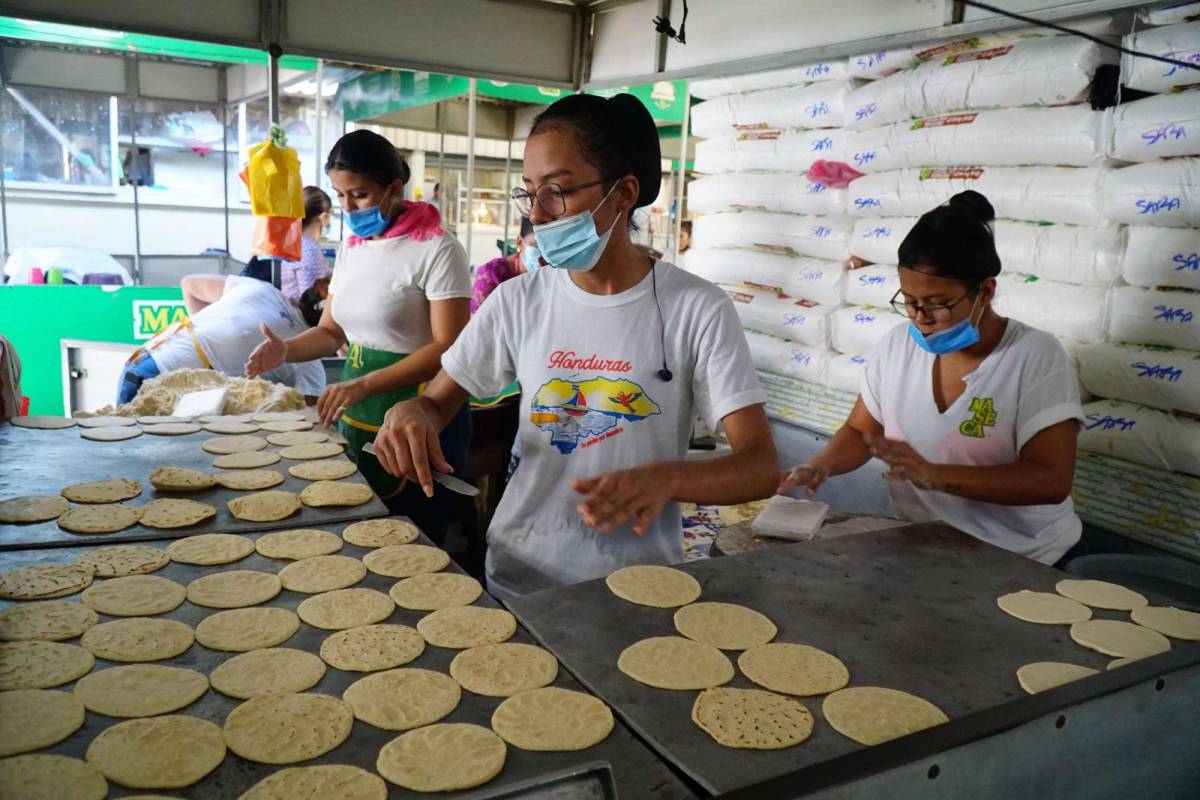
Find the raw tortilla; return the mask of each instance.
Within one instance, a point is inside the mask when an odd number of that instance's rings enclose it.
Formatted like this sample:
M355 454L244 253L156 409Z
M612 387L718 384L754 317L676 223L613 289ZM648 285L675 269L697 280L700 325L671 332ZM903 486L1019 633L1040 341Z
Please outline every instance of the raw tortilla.
M1147 605L1148 601L1144 596L1117 584L1095 580L1078 580L1064 579L1057 583L1055 589L1059 594L1095 608L1129 611Z
M1023 590L1018 592L1005 595L997 599L997 604L1003 611L1023 621L1044 624L1069 624L1089 620L1092 615L1091 609L1078 602L1052 593Z
M64 488L61 492L62 496L68 500L76 503L99 504L120 502L138 496L141 492L140 484L136 481L124 479L114 479L102 481L76 484Z
M674 568L652 565L637 565L620 569L607 576L606 583L614 594L630 602L653 607L666 608L682 606L697 600L701 593L700 584L690 575Z
M720 650L710 645L679 637L655 637L640 641L628 647L620 654L617 664L620 671L637 681L657 688L679 690L693 690L710 688L722 685L733 679L735 673L732 663Z
M229 713L224 726L224 738L232 751L249 760L269 764L288 764L309 760L332 750L349 737L354 717L350 707L342 701L326 695L313 693L265 694L247 701Z
M948 722L948 717L932 703L909 693L881 687L849 687L826 696L822 706L823 715L832 728L860 744L875 745L924 729Z
M717 687L704 690L698 696L692 708L692 721L720 744L727 747L765 750L791 747L807 739L813 731L813 717L806 707L796 699L758 689L744 689Z
M124 786L135 788L181 788L196 783L219 766L225 757L226 747L220 726L196 717L180 715L167 715L124 721L103 730L88 746L86 759L109 779Z
M59 518L70 509L70 504L66 499L60 496L20 496L0 500L0 523L32 523L53 520Z
M456 680L445 674L425 669L394 669L371 674L356 681L344 691L343 700L349 705L357 719L380 729L392 731L403 731L435 723L451 713L459 704L461 689Z
M1092 675L1097 674L1098 670L1078 665L1059 662L1034 662L1020 667L1016 673L1019 684L1028 694L1034 694Z
M558 665L556 658L548 651L534 645L506 642L470 648L459 653L450 664L450 675L462 686L475 694L497 697L509 697L522 692L547 686L557 677Z
M526 751L579 751L593 746L607 738L614 726L614 718L608 706L599 699L585 693L554 687L544 687L519 693L503 701L492 714L491 723L493 730L509 744Z
M419 657L425 648L425 641L416 629L403 625L377 625L355 627L332 634L321 645L320 656L328 664L344 671L367 672L390 669L409 663Z
M506 758L506 745L500 737L486 728L477 725L460 723L441 723L406 732L382 747L376 762L376 770L387 780L404 788L420 792L440 792L471 788L487 783L502 771Z
M1142 658L1171 650L1171 645L1165 636L1148 628L1128 622L1103 619L1097 619L1077 623L1071 626L1070 635L1079 644L1107 655L1122 658Z
M778 629L766 616L752 609L734 604L714 602L698 602L681 607L674 614L675 627L685 637L712 645L722 650L743 650L772 641Z

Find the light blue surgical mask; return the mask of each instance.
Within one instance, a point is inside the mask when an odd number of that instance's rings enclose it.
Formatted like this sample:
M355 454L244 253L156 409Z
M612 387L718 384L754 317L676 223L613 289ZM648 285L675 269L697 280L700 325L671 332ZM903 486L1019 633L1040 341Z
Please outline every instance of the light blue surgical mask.
M364 238L376 236L386 231L392 221L381 213L382 203L363 209L357 209L345 213L346 223L354 235ZM384 193L384 199L388 198L388 193Z
M540 259L541 255L538 246L525 243L522 250L521 257L521 261L522 265L527 272L535 271L541 267Z
M966 318L947 329L925 336L911 320L908 327L910 335L920 348L934 355L944 355L960 351L972 346L980 341L980 332L978 326L972 320L979 301L978 295L971 311Z
M589 271L597 264L609 241L617 219L604 234L598 234L592 214L605 203L616 187L615 183L593 211L585 211L547 223L534 225L534 232L541 258L552 267L574 271Z

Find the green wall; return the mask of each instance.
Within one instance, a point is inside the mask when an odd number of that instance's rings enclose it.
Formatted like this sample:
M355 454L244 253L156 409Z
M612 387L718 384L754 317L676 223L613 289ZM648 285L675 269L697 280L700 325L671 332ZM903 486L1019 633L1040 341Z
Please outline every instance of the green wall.
M30 398L30 414L60 415L64 413L60 343L63 338L136 344L143 342L182 314L182 296L178 287L121 287L114 289L97 286L22 286L0 286L0 332L12 341L22 363L22 392Z

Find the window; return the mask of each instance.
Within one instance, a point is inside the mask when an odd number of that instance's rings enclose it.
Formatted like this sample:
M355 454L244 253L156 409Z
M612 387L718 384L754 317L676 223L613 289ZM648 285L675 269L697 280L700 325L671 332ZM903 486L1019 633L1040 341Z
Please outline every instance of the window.
M112 186L112 156L111 101L107 96L80 92L11 86L6 88L3 103L4 148L3 153L6 180L51 185L76 186Z

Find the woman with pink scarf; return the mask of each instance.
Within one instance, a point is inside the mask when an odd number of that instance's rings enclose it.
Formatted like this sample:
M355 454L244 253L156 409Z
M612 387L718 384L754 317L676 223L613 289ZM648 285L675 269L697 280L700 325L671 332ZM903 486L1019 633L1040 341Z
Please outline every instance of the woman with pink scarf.
M438 210L428 203L404 201L403 192L410 175L407 163L391 143L373 131L357 130L342 137L331 150L325 167L352 234L339 252L320 324L285 342L263 327L264 341L250 357L246 373L252 377L287 362L312 360L334 354L344 343L349 345L342 381L326 388L316 407L324 426L337 421L364 476L392 511L408 514L435 542L443 535L451 509L387 474L370 454L362 455L362 446L374 440L387 410L397 402L417 396L419 387L438 373L442 353L453 343L468 320L471 285L465 251L455 238L443 230ZM442 434L442 446L457 473L465 468L470 436L470 418L465 410Z

